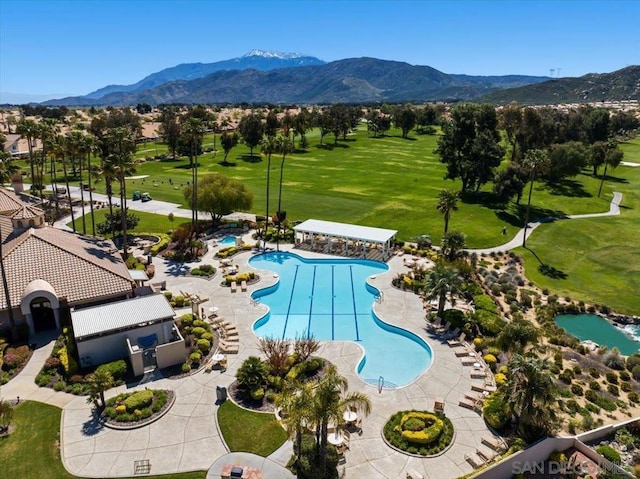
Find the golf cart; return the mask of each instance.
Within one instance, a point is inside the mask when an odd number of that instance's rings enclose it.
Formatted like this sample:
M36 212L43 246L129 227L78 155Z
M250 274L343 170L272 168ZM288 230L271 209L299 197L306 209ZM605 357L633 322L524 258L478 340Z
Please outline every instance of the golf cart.
M134 190L133 193L132 200L135 201L140 200L141 198L141 192L138 190Z
M152 199L152 198L148 192L143 192L141 196L141 201L144 202L151 201Z

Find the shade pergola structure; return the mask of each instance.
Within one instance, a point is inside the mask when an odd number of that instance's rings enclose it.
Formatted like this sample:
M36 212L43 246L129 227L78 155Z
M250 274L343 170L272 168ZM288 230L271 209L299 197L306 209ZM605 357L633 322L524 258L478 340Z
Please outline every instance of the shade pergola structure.
M296 248L336 255L377 259L385 261L391 256L391 250L397 231L393 230L319 220L309 219L294 227Z

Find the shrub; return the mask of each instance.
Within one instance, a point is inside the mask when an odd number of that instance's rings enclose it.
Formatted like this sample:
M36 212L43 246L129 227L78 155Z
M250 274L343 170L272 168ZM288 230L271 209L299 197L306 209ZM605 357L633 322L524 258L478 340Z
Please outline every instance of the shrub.
M632 371L634 367L640 365L640 355L636 354L629 356L626 361L626 366L627 370Z
M580 385L576 384L572 384L571 387L571 392L576 395L578 396L582 396L584 393L583 389Z
M192 353L191 353L189 357L190 361L193 363L200 363L200 362L202 358L202 354L200 351L196 351Z
M629 392L627 396L630 402L637 404L639 401L640 403L640 397L637 392Z
M124 400L124 404L128 412L132 412L136 409L141 409L150 406L153 400L154 393L152 390L136 391Z
M473 297L473 301L476 307L476 310L483 310L491 313L498 314L498 309L496 305L489 295L482 294Z
M205 332L206 334L206 330L202 327L194 327L191 332L196 338L200 339Z
M616 464L620 463L621 458L619 453L612 447L608 445L602 445L597 447L596 446L596 451L601 455L610 461Z
M181 369L182 373L188 373L191 371L191 367L190 364L185 362L185 363L182 364Z
M497 362L497 361L496 357L492 354L486 354L484 357L484 361L490 366L494 366Z
M44 369L47 370L54 370L58 368L61 364L61 363L58 357L53 356L48 358L47 358L44 365Z
M628 392L632 390L632 387L630 383L628 382L621 382L620 387L621 390L625 392Z
M44 373L41 373L36 376L35 380L36 384L40 387L43 387L48 386L52 379L53 378L49 375Z
M197 348L201 351L206 354L210 350L211 346L211 344L208 340L204 339L199 339L196 344L197 344Z
M599 378L600 376L600 372L598 369L594 368L590 368L589 370L589 374L594 378Z
M209 332L206 332L202 334L201 339L203 339L208 340L211 344L213 341L214 334L213 336L213 334Z
M483 404L483 416L488 425L498 430L505 427L509 421L509 416L506 404L503 403L502 399L499 395L494 393L485 400Z
M85 378L81 375L74 375L70 377L68 382L73 385L78 384L82 384L85 382Z
M65 384L63 381L59 381L55 383L53 387L54 390L60 392L58 391L63 391L65 388Z
M180 295L176 295L174 299L177 308L178 307L183 307L185 302L185 300L184 296Z
M618 382L618 377L616 373L614 372L607 372L606 375L606 381L612 384L617 384Z
M634 366L632 370L632 376L636 381L640 381L640 364L635 366Z
M127 362L123 359L118 360L103 364L97 367L96 371L102 371L109 372L115 381L123 380L127 373Z
M192 326L193 326L193 324L195 319L193 314L191 313L187 313L189 314L184 314L180 316L180 321L183 327Z
M264 389L262 387L251 390L250 394L252 399L258 401L262 400L264 397L265 393Z
M619 372L619 376L622 381L629 381L631 377L629 373L628 372L623 370Z
M170 239L168 235L164 234L160 234L160 240L157 244L153 245L150 249L150 253L155 256L156 255L161 251L162 251L167 248L170 242Z
M613 348L612 350L605 355L603 359L603 363L608 367L612 369L619 370L623 370L625 367L625 359L621 356L619 351L617 348Z
M592 380L589 383L589 388L594 391L599 391L601 388L600 384L598 381Z
M507 382L507 378L505 374L501 373L497 373L494 377L495 382L498 387L505 385Z
M63 346L58 352L58 356L63 367L65 372L65 375L68 376L74 375L78 371L78 367L77 363L73 357L69 354L66 346Z
M611 394L615 396L618 396L619 394L619 387L613 384L609 384L607 387L607 391Z
M475 338L474 337L473 343L476 350L481 350L484 346L485 342L483 338L479 337Z

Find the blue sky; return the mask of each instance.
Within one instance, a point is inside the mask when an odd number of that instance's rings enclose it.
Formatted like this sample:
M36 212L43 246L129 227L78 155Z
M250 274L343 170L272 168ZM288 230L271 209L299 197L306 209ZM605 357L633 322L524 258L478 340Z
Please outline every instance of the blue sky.
M0 0L0 91L33 94L85 94L109 84L131 84L154 72L180 63L217 61L240 56L253 49L305 53L327 61L365 56L431 66L444 72L481 75L524 74L531 75L550 75L550 69L560 69L561 76L578 76L591 72L609 72L640 61L640 1L535 0L507 1L346 0L340 1L302 0L277 1L137 0L120 1L76 0Z

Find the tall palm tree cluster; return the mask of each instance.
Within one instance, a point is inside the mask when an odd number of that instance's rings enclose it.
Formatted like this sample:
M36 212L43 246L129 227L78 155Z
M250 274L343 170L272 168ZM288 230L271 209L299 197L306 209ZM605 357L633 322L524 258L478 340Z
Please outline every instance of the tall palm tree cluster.
M330 427L334 427L336 431L342 430L345 426L343 415L349 409L356 409L363 415L369 415L371 410L371 402L366 394L358 392L348 392L348 384L347 379L340 375L335 366L331 365L326 370L322 378L317 382L312 382L289 384L282 393L277 396L275 405L283 411L283 421L288 432L294 442L294 449L298 477L306 477L305 469L322 470L322 474L315 477L331 477L335 471L328 470L328 438ZM310 457L305 456L304 444L305 440L314 442Z

